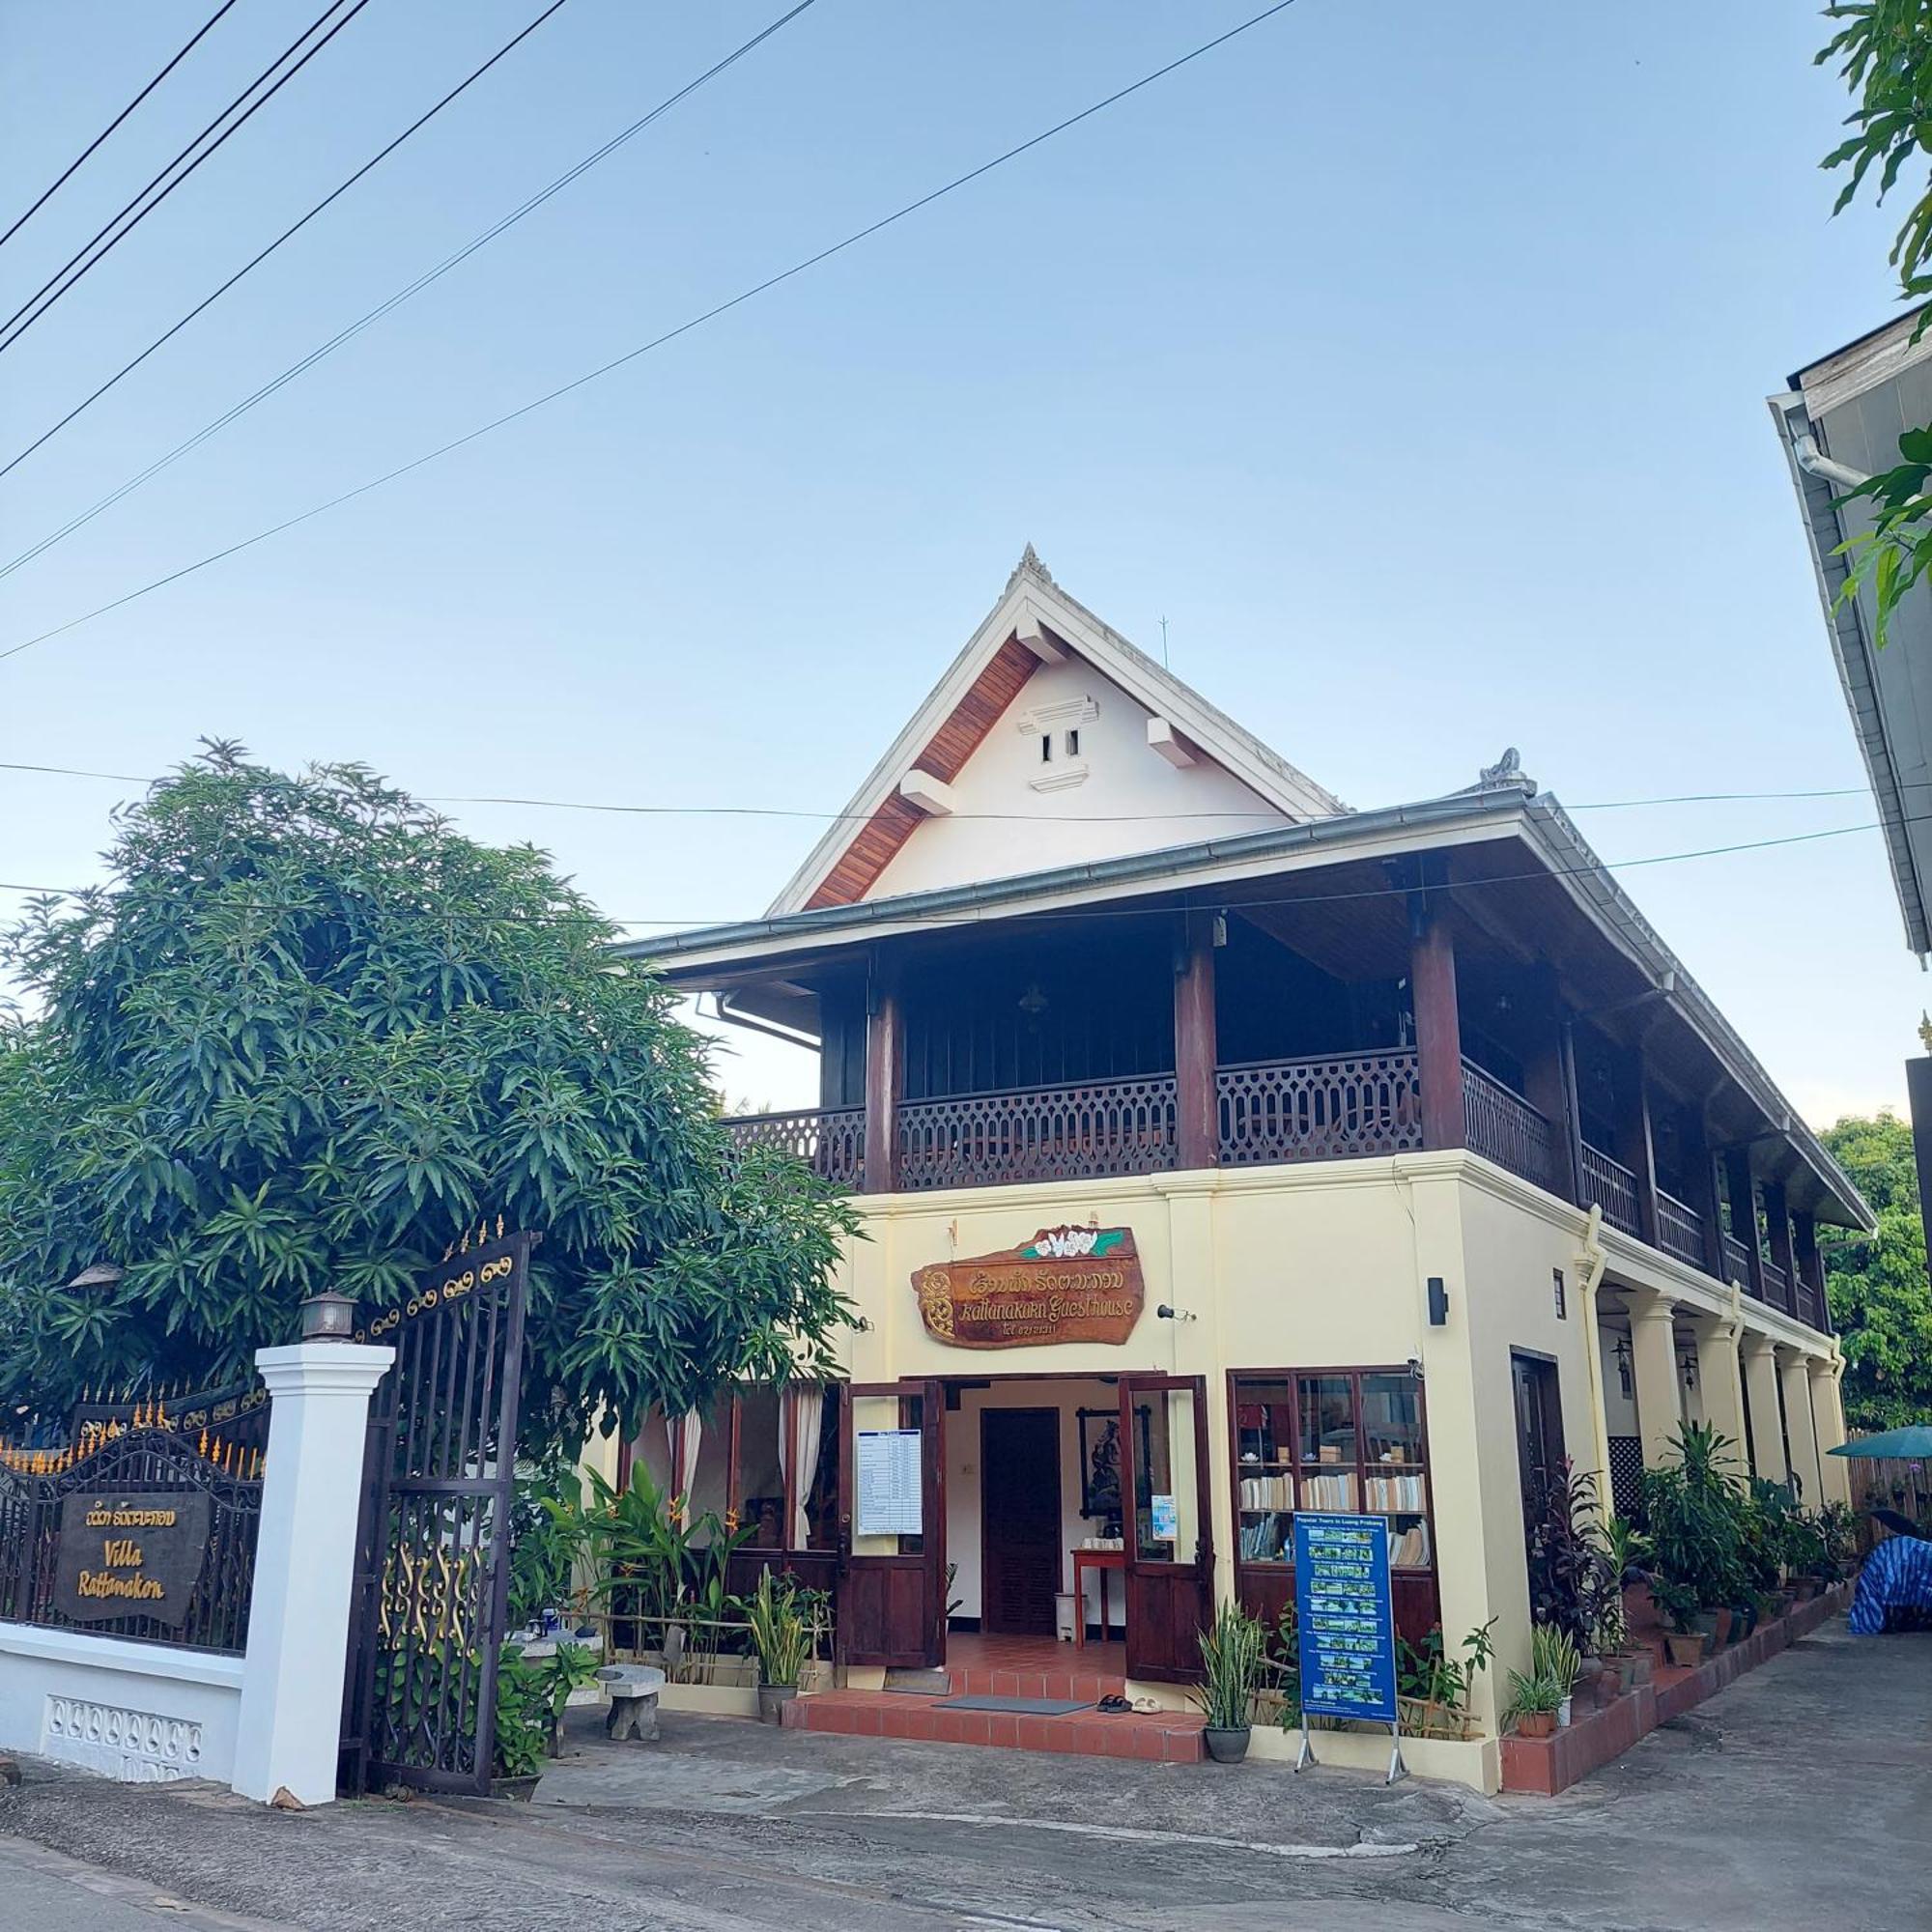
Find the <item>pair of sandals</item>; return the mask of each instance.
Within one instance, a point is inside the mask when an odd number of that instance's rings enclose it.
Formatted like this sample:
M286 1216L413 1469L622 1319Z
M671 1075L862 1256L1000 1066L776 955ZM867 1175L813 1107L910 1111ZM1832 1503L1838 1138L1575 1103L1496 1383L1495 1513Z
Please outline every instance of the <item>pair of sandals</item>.
M1153 1699L1145 1697L1133 1701L1119 1693L1108 1693L1099 1699L1095 1707L1098 1712L1110 1715L1135 1713L1146 1715L1156 1714L1160 1707Z

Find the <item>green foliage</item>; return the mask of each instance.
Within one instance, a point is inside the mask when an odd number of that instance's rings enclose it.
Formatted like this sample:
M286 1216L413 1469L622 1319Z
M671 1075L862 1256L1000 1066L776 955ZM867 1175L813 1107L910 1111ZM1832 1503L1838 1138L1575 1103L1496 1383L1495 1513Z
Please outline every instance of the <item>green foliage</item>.
M1640 1506L1655 1563L1650 1588L1661 1608L1688 1594L1695 1607L1719 1607L1739 1602L1747 1584L1744 1561L1744 1516L1747 1497L1730 1439L1705 1424L1686 1423L1671 1440L1677 1461L1643 1472Z
M1525 1716L1557 1712L1565 1693L1551 1678L1539 1674L1533 1669L1528 1675L1512 1669L1509 1673L1509 1701L1503 1714L1504 1722L1512 1722Z
M1841 1389L1848 1425L1872 1432L1932 1417L1932 1284L1927 1283L1925 1236L1919 1208L1911 1128L1886 1111L1875 1118L1844 1118L1823 1134L1823 1142L1873 1208L1879 1224L1875 1234L1821 1227L1820 1241L1827 1271L1828 1298L1847 1365Z
M797 1689L812 1653L813 1639L810 1622L795 1578L780 1578L769 1567L761 1574L756 1591L746 1603L746 1614L759 1661L761 1682L770 1687Z
M1212 1627L1198 1634L1204 1679L1191 1694L1210 1729L1241 1729L1250 1725L1262 1678L1265 1642L1264 1627L1234 1602L1223 1603Z
M1447 1655L1441 1626L1432 1628L1419 1647L1411 1646L1402 1636L1397 1638L1398 1688L1400 1695L1425 1705L1423 1727L1459 1732L1476 1679L1493 1660L1494 1617L1463 1635L1460 1658Z
M582 1509L582 1481L573 1458L565 1452L517 1479L512 1509L508 1601L509 1629L520 1630L533 1623L545 1610L572 1604L577 1597L575 1569L588 1543Z
M1532 1674L1556 1686L1560 1698L1571 1694L1580 1667L1580 1655L1577 1644L1566 1631L1553 1625L1538 1624L1532 1627Z
M1905 298L1920 302L1932 294L1932 184L1924 161L1932 142L1932 7L1927 0L1860 0L1827 7L1824 15L1838 25L1816 61L1836 64L1857 103L1846 124L1855 131L1820 163L1826 168L1850 170L1832 212L1842 212L1874 177L1881 201L1904 176L1914 196L1902 218L1889 256ZM1913 428L1899 439L1900 463L1849 493L1844 501L1870 501L1875 527L1840 545L1851 571L1840 604L1867 585L1873 599L1875 642L1882 650L1889 641L1890 620L1906 593L1932 568L1932 517L1928 517L1927 485L1932 479L1932 429Z
M499 1650L497 1669L493 1775L499 1777L526 1777L541 1773L549 1745L548 1701L539 1665L526 1662L514 1645Z
M524 1442L568 1444L606 1407L631 1425L649 1407L687 1412L734 1375L780 1380L797 1356L816 1374L848 1309L830 1280L852 1210L801 1164L771 1151L733 1153L720 1125L701 1041L673 1017L673 996L648 969L611 955L613 929L530 848L485 849L356 765L281 775L217 744L120 816L110 886L75 899L34 903L3 953L42 1009L0 1038L0 1400L64 1405L81 1389L152 1365L160 1377L210 1379L242 1366L257 1347L293 1339L299 1300L328 1287L374 1305L399 1300L463 1232L497 1218L543 1234L532 1266ZM111 1290L72 1292L63 1285L98 1260L127 1271Z
M1595 1476L1577 1472L1572 1459L1565 1457L1556 1470L1539 1474L1532 1495L1528 1546L1532 1622L1561 1629L1580 1649L1620 1596L1621 1584L1605 1548L1598 1520L1599 1507Z

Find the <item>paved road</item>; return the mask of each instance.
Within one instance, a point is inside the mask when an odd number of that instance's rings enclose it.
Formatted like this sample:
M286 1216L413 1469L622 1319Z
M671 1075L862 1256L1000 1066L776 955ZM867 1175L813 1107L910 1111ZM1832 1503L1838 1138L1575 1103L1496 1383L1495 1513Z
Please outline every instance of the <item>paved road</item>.
M376 1803L273 1814L205 1787L118 1787L48 1772L0 1799L0 1833L14 1833L213 1911L313 1932L366 1932L376 1927L701 1932L938 1932L938 1928L1200 1928L1205 1932L1744 1932L1816 1924L1857 1932L1928 1932L1923 1822L1932 1806L1932 1635L1859 1641L1833 1623L1558 1801L1494 1800L1415 1780L1386 1792L1367 1776L1329 1770L1297 1779L1282 1767L1163 1767L765 1731L744 1723L668 1717L661 1748L609 1747L586 1726L532 1807ZM74 1880L35 1870L35 1908L16 1921L12 1883L0 1888L0 1927L55 1932L39 1895ZM132 1927L195 1921L124 1893L109 1900ZM95 1912L88 1932L121 1932L122 1922Z

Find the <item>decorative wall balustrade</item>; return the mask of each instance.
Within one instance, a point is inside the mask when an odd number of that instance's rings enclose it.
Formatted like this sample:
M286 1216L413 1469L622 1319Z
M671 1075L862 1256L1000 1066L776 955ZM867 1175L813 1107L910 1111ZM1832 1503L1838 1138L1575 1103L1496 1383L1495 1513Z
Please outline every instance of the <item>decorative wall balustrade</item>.
M752 1146L773 1147L793 1154L824 1179L858 1190L864 1186L865 1108L837 1109L811 1109L727 1119L724 1123L733 1145L741 1149Z
M1472 1151L1539 1186L1558 1192L1558 1145L1555 1127L1540 1111L1469 1061L1463 1062L1465 1145Z
M1390 1153L1422 1148L1418 1059L1413 1049L1335 1057L1245 1064L1217 1069L1216 1082L1220 1159L1223 1165L1263 1164Z
M1666 1252L1701 1269L1705 1263L1705 1230L1702 1214L1669 1193L1660 1190L1658 1196L1658 1244Z
M896 1113L897 1185L904 1191L1137 1174L1173 1169L1176 1161L1178 1101L1176 1077L1167 1075L900 1103Z
M1604 1151L1586 1142L1581 1144L1585 1198L1602 1206L1605 1220L1627 1235L1641 1237L1635 1175Z

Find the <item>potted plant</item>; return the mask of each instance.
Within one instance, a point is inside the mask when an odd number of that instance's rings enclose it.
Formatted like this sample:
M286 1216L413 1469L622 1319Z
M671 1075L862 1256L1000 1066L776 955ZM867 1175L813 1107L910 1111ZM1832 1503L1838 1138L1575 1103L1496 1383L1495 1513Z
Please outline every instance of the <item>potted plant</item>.
M1512 1670L1509 1674L1511 1700L1504 1714L1505 1722L1514 1724L1519 1735L1527 1738L1546 1738L1551 1736L1556 1728L1557 1715L1562 1696L1554 1681L1532 1673L1527 1675Z
M1212 1628L1200 1634L1199 1643L1204 1674L1192 1699L1205 1716L1204 1745L1209 1757L1217 1763L1238 1763L1245 1757L1250 1743L1252 1717L1261 1680L1264 1636L1262 1625L1234 1603L1223 1604Z
M761 1574L756 1590L747 1604L746 1614L759 1664L758 1704L760 1721L781 1723L783 1707L795 1698L813 1646L810 1627L801 1606L795 1581L788 1577L780 1584L769 1567Z
M1579 1653L1574 1641L1566 1632L1552 1625L1537 1625L1532 1628L1532 1675L1536 1679L1553 1686L1557 1692L1556 1721L1559 1727L1568 1727L1572 1718L1572 1698L1580 1664Z
M1693 1667L1704 1655L1705 1634L1697 1628L1700 1609L1698 1595L1693 1586L1661 1575L1653 1579L1650 1589L1659 1610L1668 1619L1669 1627L1663 1639L1669 1662L1676 1667Z

